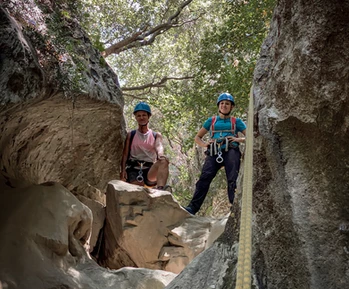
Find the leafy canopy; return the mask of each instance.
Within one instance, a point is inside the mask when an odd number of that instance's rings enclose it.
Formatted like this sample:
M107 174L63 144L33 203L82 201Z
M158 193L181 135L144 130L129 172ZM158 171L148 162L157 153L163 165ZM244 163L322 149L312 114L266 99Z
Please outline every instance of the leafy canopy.
M139 100L147 101L155 112L150 122L154 129L161 131L168 141L167 153L177 160L173 164L171 176L176 180L177 191L188 191L188 187L193 187L193 181L200 171L200 155L193 145L193 138L205 119L217 112L216 99L221 92L228 91L234 95L237 105L233 113L239 117L244 117L255 64L258 58L261 45L268 31L275 0L227 1L218 0L188 1L173 0L163 1L139 0L112 0L99 1L93 0L83 0L81 4L80 19L96 45L104 54L108 62L118 74L125 98L125 114L129 127L136 125L132 120L132 109ZM221 183L212 186L219 188L224 181L217 181Z

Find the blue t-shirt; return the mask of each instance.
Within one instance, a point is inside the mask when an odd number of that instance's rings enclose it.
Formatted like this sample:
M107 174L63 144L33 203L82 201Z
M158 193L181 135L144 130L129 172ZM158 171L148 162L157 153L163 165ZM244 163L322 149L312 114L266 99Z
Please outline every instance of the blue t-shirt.
M229 136L237 136L237 133L240 132L244 131L246 129L246 125L240 118L236 118L235 126L235 130L234 133L231 129L231 118L222 119L218 114L216 117L216 121L214 125L214 133L212 138L214 139L223 138ZM203 125L203 127L207 130L211 132L212 117L211 117L207 119ZM232 143L236 146L240 144L236 142Z

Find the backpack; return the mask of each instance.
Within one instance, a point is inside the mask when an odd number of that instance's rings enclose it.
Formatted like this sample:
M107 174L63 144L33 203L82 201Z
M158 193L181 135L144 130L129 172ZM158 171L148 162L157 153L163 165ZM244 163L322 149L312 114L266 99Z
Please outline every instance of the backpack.
M127 160L131 159L130 158L130 154L132 142L136 133L136 130L132 130L130 133L130 138L129 147ZM156 142L157 133L153 131L152 132L152 133L154 137L154 138Z
M213 116L212 117L212 121L211 125L210 134L211 138L213 137L215 132L217 131L214 130L214 126L217 120L217 116L215 115ZM231 132L232 132L234 136L235 134L236 122L236 118L232 116L230 119L231 119L231 130L228 131Z

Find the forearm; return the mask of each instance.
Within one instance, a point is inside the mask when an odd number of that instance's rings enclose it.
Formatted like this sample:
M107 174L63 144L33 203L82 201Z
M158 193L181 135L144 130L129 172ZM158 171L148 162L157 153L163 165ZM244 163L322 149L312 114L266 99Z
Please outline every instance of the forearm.
M235 138L235 142L244 143L246 139L246 137L237 137L239 138Z
M122 157L120 165L120 171L122 172L126 170L126 165L129 155L130 138L130 133L128 133L126 138L124 147L122 155Z
M204 142L201 137L200 137L197 135L196 134L194 141L195 139L195 143L199 145L201 147L206 147L210 144L205 142Z
M120 166L120 180L125 181L126 181L127 177L126 168L127 157L124 156L126 155L123 155Z
M120 166L120 170L123 171L126 169L126 163L127 161L125 157L123 155Z
M155 149L157 156L158 160L159 159L162 157L164 157L164 148L162 140L162 136L159 132L158 135L158 136L155 143Z
M230 136L228 137L229 141L233 142L244 143L245 141L245 136L240 137L236 137Z

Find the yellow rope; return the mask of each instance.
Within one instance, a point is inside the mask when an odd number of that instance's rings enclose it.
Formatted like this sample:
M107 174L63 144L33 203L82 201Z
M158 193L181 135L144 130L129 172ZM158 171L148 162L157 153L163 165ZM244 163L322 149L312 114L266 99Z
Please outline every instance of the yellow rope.
M242 200L242 204L240 226L239 248L237 270L236 289L250 289L251 287L252 242L252 187L253 165L253 85L250 92L246 139L246 145L244 165L243 185Z

